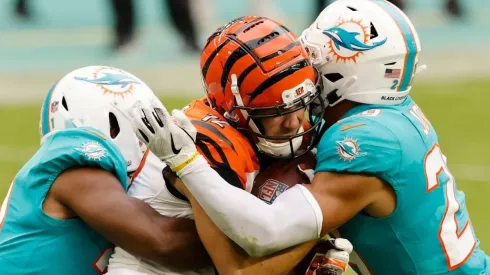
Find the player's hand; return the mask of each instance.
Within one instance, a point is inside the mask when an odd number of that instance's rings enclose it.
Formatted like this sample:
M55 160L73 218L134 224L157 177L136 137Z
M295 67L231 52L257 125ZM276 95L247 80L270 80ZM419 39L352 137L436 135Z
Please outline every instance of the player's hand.
M179 171L198 157L199 155L196 150L195 143L197 133L196 129L182 111L178 110L172 110L172 117L160 101L156 100L148 104L138 101L132 106L131 115L131 122L134 130L139 139L146 144L149 149L175 172Z
M350 253L352 252L353 248L352 244L346 239L340 238L332 239L326 241L332 246L327 252L324 257L323 264L317 269L316 274L333 275L343 275L346 271L348 266Z

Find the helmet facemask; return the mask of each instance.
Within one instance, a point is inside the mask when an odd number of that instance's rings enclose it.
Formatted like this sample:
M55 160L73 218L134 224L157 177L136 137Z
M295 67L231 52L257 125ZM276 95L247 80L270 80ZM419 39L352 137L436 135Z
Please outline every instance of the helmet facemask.
M241 101L240 93L236 84L236 78L233 74L232 79L232 90L235 96L236 104L228 113L228 119L233 123L233 118L237 118L239 114L245 118L247 127L237 127L239 130L244 132L254 140L259 151L264 154L277 159L290 159L299 157L305 154L309 151L314 148L317 134L320 133L323 126L322 119L325 106L324 100L321 97L321 92L323 88L321 77L317 76L317 83L314 84L308 79L298 86L283 92L283 104L276 103L274 106L266 107L245 107ZM304 109L307 114L309 125L301 125L295 134L285 136L281 135L272 136L266 135L262 123L263 119L273 118L287 115ZM315 115L310 111L313 105L322 111Z

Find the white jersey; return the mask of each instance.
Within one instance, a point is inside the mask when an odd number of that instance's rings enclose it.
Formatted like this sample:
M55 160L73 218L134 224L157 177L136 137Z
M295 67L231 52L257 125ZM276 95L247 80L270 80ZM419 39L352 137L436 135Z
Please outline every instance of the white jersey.
M181 217L193 219L192 209L188 202L180 199L170 193L163 178L162 171L167 165L150 152L146 158L146 162L140 172L134 180L128 192L129 195L144 201L161 214L170 217ZM117 246L109 262L108 275L135 274L182 274L186 275L203 274L215 274L214 267L205 268L198 270L181 270L156 264L134 256Z
M192 101L185 109L185 113L191 120L198 132L196 144L197 149L208 161L211 166L228 182L251 193L254 179L259 169L259 161L250 142L234 128L225 123L225 119L213 109L206 104L206 98ZM193 219L192 208L188 202L176 196L181 196L179 192L173 194L166 185L162 172L166 165L150 152L139 167L143 167L135 178L129 190L128 194L147 203L162 215L170 217L181 217ZM115 252L110 260L108 275L136 274L214 274L214 267L205 268L200 270L177 270L149 262L131 255L120 248L116 247Z

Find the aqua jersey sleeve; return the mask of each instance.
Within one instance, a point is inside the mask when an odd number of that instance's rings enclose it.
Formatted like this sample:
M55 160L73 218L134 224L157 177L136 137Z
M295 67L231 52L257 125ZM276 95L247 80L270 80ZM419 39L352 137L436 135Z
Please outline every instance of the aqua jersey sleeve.
M118 178L122 186L127 189L126 163L120 151L111 140L92 128L78 128L62 130L48 135L43 144L32 158L28 161L18 173L10 188L9 194L2 210L5 209L3 222L0 222L0 274L36 274L40 275L57 274L91 275L102 274L104 263L111 244L104 238L78 218L60 219L45 214L42 208L47 193L58 176L67 169L79 167L97 167L113 174Z
M365 173L375 175L377 177L393 184L393 178L400 164L401 158L401 149L400 144L396 136L387 128L374 118L359 116L352 116L338 122L329 128L323 136L318 144L316 173L321 172L332 172Z
M101 133L93 128L85 128L70 129L56 132L47 138L35 157L39 159L39 164L34 167L34 172L43 177L49 175L48 184L47 188L49 188L53 181L65 170L76 167L98 167L114 174L119 180L125 191L128 186L128 182L126 170L126 163L122 154L115 144ZM44 197L43 191L39 193Z

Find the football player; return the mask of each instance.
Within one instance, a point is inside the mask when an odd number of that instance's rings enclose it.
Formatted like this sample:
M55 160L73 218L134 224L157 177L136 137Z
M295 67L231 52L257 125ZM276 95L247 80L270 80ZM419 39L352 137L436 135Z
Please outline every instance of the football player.
M155 96L145 83L133 75L120 69L100 66L92 66L78 69L66 75L51 88L43 104L40 123L41 146L31 159L20 169L12 183L0 211L0 275L30 274L42 275L53 274L95 275L105 272L114 243L139 256L161 263L170 263L187 267L191 265L209 265L207 255L197 235L194 223L187 219L164 217L145 203L126 194L128 186L128 176L137 169L143 154L142 149L127 117L120 109L131 105L136 101L151 101ZM202 262L188 261L189 257Z
M300 41L287 28L268 18L251 16L233 20L210 36L201 56L201 71L206 90L206 97L194 101L184 108L184 113L176 112L176 119L187 116L192 124L197 149L210 165L231 187L251 192L255 175L266 165L258 160L260 155L266 155L271 158L289 158L300 155L297 150L303 145L303 153L312 148L314 133L319 131L320 120L310 126L305 117L305 110L321 94L320 79ZM159 144L155 144L155 154L147 153L142 170L138 173L128 193L147 202L164 216L193 218L194 209L198 231L220 274L229 274L239 271L248 274L282 274L292 269L304 256L317 241L312 242L279 258L251 259L239 255L228 238L208 219L204 219L189 193L177 191L163 175L180 163L176 161L167 165L157 157L161 151ZM140 272L147 274L203 274L212 273L214 269L176 269L166 265L160 265L132 256L121 248L117 247L109 265L109 274L136 274ZM179 152L184 136L180 137L175 136L169 145L172 152ZM137 132L146 142L156 128L146 133L145 129ZM144 112L146 123L151 123L156 115L151 112ZM269 270L269 266L281 266L277 269Z
M247 250L266 254L334 232L351 241L356 249L351 257L352 265L359 274L490 274L490 258L482 251L470 221L463 192L457 190L455 180L448 168L446 157L442 154L437 135L432 125L409 95L414 75L424 67L417 64L421 46L416 30L406 15L396 7L384 0L339 0L325 9L303 36L303 40L325 81L324 92L328 105L323 117L329 127L321 138L318 147L316 173L310 185L297 185L284 192L270 206L251 195L223 184L221 179L196 152L190 139L183 143L179 155L167 149L159 152L162 159L168 162L179 160L180 165L172 166L190 191L212 219L230 238ZM169 143L168 138L181 132L178 127L168 127L169 135L152 135L148 145ZM141 129L146 125L136 123ZM296 234L290 234L292 227Z

